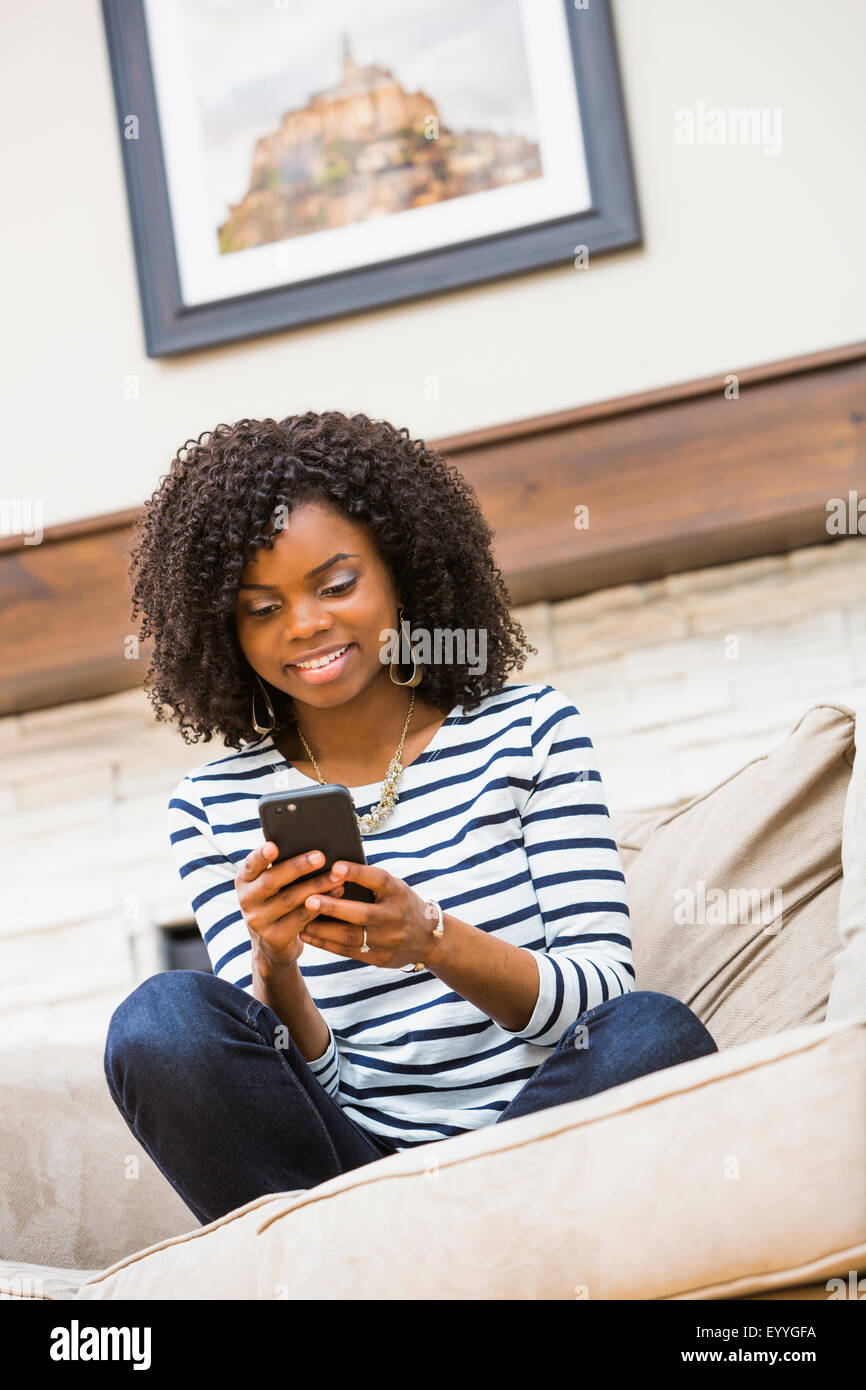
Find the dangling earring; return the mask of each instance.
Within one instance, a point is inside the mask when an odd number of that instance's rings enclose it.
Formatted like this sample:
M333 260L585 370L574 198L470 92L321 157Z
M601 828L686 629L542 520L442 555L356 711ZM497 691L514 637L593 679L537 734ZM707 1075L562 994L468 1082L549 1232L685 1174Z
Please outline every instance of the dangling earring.
M395 670L399 666L392 655L389 672L391 681L397 686L406 687L417 687L422 680L423 672L421 665L417 662L413 650L412 654L413 668L412 677L405 682L395 678ZM403 604L398 607L398 647L402 639L403 613Z
M255 706L256 691L254 686L252 698L252 725L257 734L262 735L270 733L276 726L275 712L269 695L256 674L255 679L264 696L267 709L267 714L272 722L266 726L260 725L257 721Z

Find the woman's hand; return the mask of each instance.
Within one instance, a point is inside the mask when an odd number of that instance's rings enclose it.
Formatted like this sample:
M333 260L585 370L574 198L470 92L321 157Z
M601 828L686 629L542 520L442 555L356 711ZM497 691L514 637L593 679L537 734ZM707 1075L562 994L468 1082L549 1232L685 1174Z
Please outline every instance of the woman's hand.
M318 921L301 929L301 940L359 962L393 969L423 960L429 963L433 951L440 943L432 934L435 923L427 914L425 903L406 883L380 868L338 860L332 867L332 881L325 894L311 888L307 890L306 904L316 912L335 917L346 924ZM372 903L360 903L349 899L339 900L334 885L350 880L368 887L377 899ZM362 954L365 929L369 951Z
M317 914L317 909L305 906L305 898L315 891L326 888L339 898L343 891L342 885L337 888L327 872L298 884L299 877L324 863L324 857L318 850L277 863L272 863L279 850L272 841L267 842L247 856L235 880L235 887L244 919L253 943L253 955L263 957L269 966L284 967L295 963L304 949L300 934Z

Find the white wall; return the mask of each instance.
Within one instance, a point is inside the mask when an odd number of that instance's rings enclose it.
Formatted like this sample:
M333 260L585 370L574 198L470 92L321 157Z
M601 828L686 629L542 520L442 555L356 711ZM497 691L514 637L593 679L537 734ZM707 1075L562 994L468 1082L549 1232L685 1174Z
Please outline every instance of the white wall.
M106 49L99 0L2 0L4 58L0 96L5 162L3 383L6 389L0 497L42 497L46 525L137 505L152 491L180 444L222 420L331 408L365 411L432 438L860 340L866 335L866 281L861 260L866 209L863 64L866 53L866 5L848 0L612 0L646 245L599 259L586 273L564 267L173 360L150 360L144 354L134 263ZM782 108L782 149L775 157L754 146L683 146L673 140L675 110L708 106ZM124 382L131 373L141 380L138 400L124 399ZM439 399L426 399L424 382L433 373L439 380Z

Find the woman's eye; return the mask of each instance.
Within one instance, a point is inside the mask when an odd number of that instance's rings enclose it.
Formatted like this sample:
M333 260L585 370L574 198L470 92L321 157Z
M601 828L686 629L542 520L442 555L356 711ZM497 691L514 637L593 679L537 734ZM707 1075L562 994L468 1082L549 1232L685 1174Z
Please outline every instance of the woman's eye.
M339 594L347 591L357 583L357 577L354 577L342 583L328 588L322 591L323 596L339 595ZM247 609L248 616L255 618L264 618L275 612L279 605L270 605L259 609Z

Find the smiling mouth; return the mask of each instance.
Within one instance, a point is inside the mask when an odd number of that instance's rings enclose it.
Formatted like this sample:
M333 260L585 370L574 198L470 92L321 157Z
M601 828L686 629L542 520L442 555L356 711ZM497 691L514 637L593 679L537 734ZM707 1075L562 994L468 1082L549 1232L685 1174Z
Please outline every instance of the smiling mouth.
M321 657L302 662L289 663L293 668L304 669L318 669L327 665L338 658L347 650L350 644L344 644L343 646L336 648L332 651L327 653Z
M315 680L322 679L327 675L337 674L343 667L355 644L350 642L319 658L300 663L287 663L285 669L294 672L303 680Z

